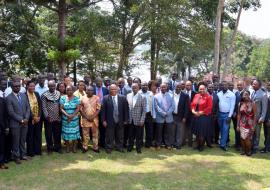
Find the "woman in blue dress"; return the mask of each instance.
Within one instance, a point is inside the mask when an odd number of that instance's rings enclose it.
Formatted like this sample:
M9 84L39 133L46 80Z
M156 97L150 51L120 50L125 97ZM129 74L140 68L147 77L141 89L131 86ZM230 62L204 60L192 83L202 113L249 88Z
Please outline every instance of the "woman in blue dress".
M77 140L80 139L79 121L79 117L78 115L80 108L80 99L77 97L73 95L73 91L72 86L67 86L66 89L66 95L62 96L61 95L60 103L62 115L62 138L64 139L66 146L66 152L69 153L71 148L73 153L76 153L77 145Z

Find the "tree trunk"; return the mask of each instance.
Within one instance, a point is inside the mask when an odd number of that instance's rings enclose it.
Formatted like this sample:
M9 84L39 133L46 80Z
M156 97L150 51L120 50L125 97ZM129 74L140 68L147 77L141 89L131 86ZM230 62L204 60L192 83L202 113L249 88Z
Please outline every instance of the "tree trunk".
M58 64L59 72L58 70L59 78L59 79L63 79L63 78L66 73L66 67L64 55L65 49L65 43L66 29L66 25L67 9L66 0L59 0L58 17L59 21L58 22L58 35L59 45L58 49L60 53L60 56L57 62Z
M214 66L213 70L214 74L217 74L218 72L219 57L220 49L220 43L221 27L221 18L223 10L224 4L224 0L219 0L217 11L216 22L216 26L215 39L214 56Z
M244 3L244 0L241 0L241 2L238 13L236 22L233 33L231 39L229 48L228 48L224 62L224 68L222 76L222 80L224 80L224 79L227 74L228 66L232 52L233 50L235 38L236 37L238 28L241 15Z
M76 86L77 82L77 64L75 59L73 62L73 74L74 82L74 86Z
M156 64L155 60L156 48L155 49L156 45L156 41L153 33L153 30L151 30L151 47L150 51L151 57L150 66L150 70L151 80L155 80L156 79L155 64Z

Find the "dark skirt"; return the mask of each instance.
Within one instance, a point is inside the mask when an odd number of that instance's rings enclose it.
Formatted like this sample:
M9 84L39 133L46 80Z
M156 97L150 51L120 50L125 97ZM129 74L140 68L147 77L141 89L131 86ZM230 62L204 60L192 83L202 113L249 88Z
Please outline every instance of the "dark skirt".
M200 136L205 138L212 137L213 133L213 125L212 118L211 116L201 115L203 116L195 117L193 115L192 120L192 133L197 136Z

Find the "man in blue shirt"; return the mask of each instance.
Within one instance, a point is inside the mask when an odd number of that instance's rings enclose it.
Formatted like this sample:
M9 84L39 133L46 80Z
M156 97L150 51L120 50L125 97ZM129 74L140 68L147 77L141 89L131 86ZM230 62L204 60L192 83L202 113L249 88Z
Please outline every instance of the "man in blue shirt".
M220 129L221 136L220 143L220 148L225 151L227 151L226 144L228 139L229 129L229 128L235 105L236 98L234 93L232 91L228 90L228 83L224 81L223 81L220 86L221 90L217 95L218 95L219 101L219 106L218 121Z

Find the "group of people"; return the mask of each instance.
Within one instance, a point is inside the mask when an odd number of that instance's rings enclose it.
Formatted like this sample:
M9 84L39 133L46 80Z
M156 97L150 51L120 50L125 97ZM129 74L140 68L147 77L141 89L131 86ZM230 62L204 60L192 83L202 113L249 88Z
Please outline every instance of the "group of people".
M232 122L235 133L235 148L241 150L241 154L249 156L259 151L260 134L261 129L263 125L265 134L264 148L260 150L263 154L270 151L270 82L264 88L259 80L254 78L249 82L237 81L237 90L234 90L234 85L225 81L219 83L218 77L214 75L212 79L197 83L193 80L179 81L176 73L172 73L172 78L164 83L160 77L148 82L143 82L138 78L127 77L127 85L124 78L114 81L106 77L102 80L99 76L92 83L90 76L85 76L83 80L78 81L77 85L72 85L72 79L66 75L62 81L57 82L52 75L40 75L36 78L21 79L18 75L13 77L9 82L6 75L3 71L0 75L0 169L7 169L6 162L14 160L16 164L21 164L21 160L27 160L36 155L42 155L42 129L44 125L48 156L54 152L62 153L63 146L66 153L72 152L76 154L78 146L84 154L89 148L89 143L92 139L92 150L99 154L101 146L109 154L114 150L121 152L131 152L135 148L138 154L142 152L142 147L159 149L163 146L167 149L181 149L183 145L193 146L193 135L197 136L195 149L203 151L205 143L210 149L215 142L223 151L227 151L230 140L230 126Z

